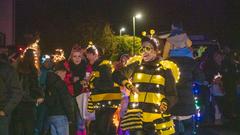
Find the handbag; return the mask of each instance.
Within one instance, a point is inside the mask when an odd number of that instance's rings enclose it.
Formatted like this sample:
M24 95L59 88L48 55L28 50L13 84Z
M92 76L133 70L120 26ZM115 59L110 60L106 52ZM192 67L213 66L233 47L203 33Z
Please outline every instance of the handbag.
M84 93L83 93L76 97L77 102L81 117L85 120L95 120L95 112L93 111L94 112L89 112L88 109L88 101L90 94L90 92L86 92Z

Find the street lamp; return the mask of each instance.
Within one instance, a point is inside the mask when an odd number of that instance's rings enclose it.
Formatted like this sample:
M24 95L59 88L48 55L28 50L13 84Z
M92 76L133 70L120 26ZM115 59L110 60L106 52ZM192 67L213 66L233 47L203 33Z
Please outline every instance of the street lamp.
M120 32L120 36L123 34L121 33L125 31L125 28L123 27L121 28L119 34Z
M140 13L134 16L133 17L133 43L132 50L132 54L135 55L135 48L134 50L135 42L135 27L136 23L135 25L136 19L140 19L142 16Z

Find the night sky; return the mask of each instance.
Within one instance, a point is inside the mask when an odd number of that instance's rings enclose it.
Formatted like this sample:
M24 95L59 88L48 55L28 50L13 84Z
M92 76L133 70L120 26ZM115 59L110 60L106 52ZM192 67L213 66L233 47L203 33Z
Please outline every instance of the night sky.
M212 39L218 39L221 44L228 45L232 47L239 48L240 41L240 3L236 0L16 0L16 37L17 43L22 43L24 33L31 33L37 31L41 33L41 43L50 48L53 46L64 46L68 45L70 46L79 39L77 37L79 33L75 32L76 27L80 24L91 22L102 23L109 22L114 33L119 35L119 30L123 25L127 29L126 33L132 35L132 16L138 12L142 12L143 16L141 20L137 20L136 25L136 31L139 35L144 30L148 30L152 28L159 32L169 31L172 22L182 22L185 30L190 34L203 34Z

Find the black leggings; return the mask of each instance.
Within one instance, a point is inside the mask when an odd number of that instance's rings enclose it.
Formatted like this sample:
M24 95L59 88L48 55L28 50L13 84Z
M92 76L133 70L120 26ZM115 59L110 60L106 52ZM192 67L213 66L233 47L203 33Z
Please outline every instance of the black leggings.
M116 132L116 128L114 124L113 123L113 115L116 110L117 109L109 108L102 108L101 110L97 110L96 113L96 120L94 122L94 126L93 124L94 131L96 135L114 135L118 134Z

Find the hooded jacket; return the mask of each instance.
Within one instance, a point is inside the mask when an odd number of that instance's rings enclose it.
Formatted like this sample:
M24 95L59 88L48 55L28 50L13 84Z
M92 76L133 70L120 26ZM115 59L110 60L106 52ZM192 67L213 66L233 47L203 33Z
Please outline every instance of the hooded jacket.
M67 116L69 121L73 121L74 119L74 111L73 100L71 96L68 92L67 87L65 83L58 75L53 72L48 72L47 77L46 89L45 94L45 102L47 106L48 110L48 114L49 116L60 115L65 115Z

